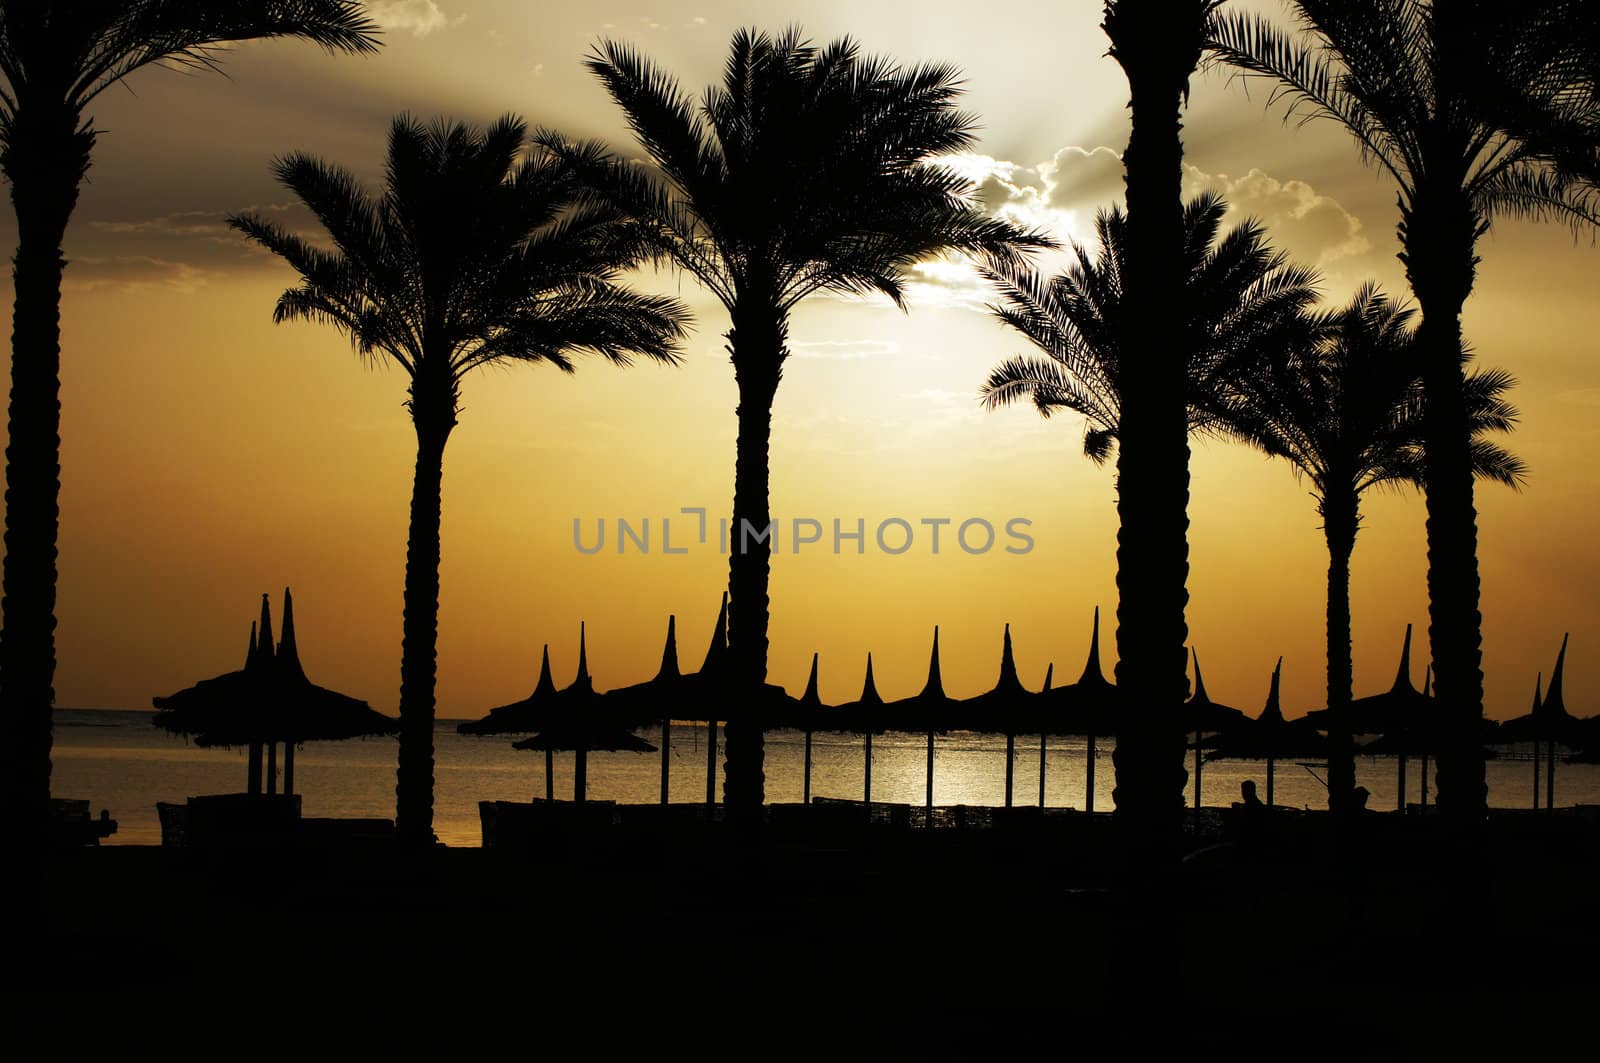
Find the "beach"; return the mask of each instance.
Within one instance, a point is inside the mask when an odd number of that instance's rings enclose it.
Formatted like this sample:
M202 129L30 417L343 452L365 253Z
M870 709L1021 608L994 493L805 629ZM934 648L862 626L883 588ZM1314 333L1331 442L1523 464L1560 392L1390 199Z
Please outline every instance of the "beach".
M419 858L391 850L203 853L122 846L64 854L51 866L35 929L46 943L13 1003L53 1035L35 1058L80 1058L95 1045L227 1058L314 1058L399 1052L407 1058L760 1058L963 1051L991 1059L1067 1053L1128 1038L1276 1055L1311 1042L1377 1054L1417 1037L1435 1050L1457 1045L1508 1052L1585 1037L1596 983L1593 899L1599 882L1593 824L1564 813L1556 838L1497 823L1477 856L1464 856L1430 831L1347 849L1339 861L1297 848L1248 856L1218 850L1187 861L1155 918L1108 886L1104 849L1011 843L998 833L934 831L822 847L777 841L747 850L712 832L667 845L557 844L520 856L443 848ZM1156 953L1132 951L1140 926L1160 933Z

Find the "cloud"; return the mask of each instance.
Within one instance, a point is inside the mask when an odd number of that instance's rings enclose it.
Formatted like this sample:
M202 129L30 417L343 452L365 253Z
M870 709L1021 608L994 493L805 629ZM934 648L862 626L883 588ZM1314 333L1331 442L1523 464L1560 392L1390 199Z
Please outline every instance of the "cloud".
M1067 145L1047 159L1031 165L968 152L941 157L937 162L974 183L978 200L988 212L1019 225L1044 231L1066 247L1073 243L1094 247L1093 218L1098 211L1121 202L1124 194L1122 155L1111 147ZM1343 280L1340 270L1351 268L1364 275L1373 264L1357 262L1372 251L1360 220L1336 200L1298 179L1282 180L1254 168L1240 177L1206 173L1188 165L1184 173L1184 195L1188 197L1210 188L1222 193L1230 206L1225 225L1232 226L1251 216L1264 225L1271 245L1288 253L1294 260L1324 272L1332 280ZM913 303L983 310L991 300L992 290L972 263L956 255L914 265L907 286L907 299ZM1066 265L1065 253L1047 252L1034 256L1036 268L1050 273Z
M409 30L415 37L424 37L435 31L446 27L450 22L435 0L369 0L367 11L371 18L385 29L399 31Z
M121 255L117 256L80 256L72 259L63 279L63 288L77 293L109 289L133 290L161 288L192 295L209 282L211 271L183 262L146 255Z
M188 236L221 237L231 232L226 225L225 214L209 211L183 211L163 216L133 221L125 220L92 221L90 227L102 232L121 235L134 234L157 234L167 236Z
M790 345L792 356L798 358L838 360L857 360L882 357L899 353L902 345L893 341L864 339L866 340L833 340L798 342Z
M80 290L111 285L160 286L189 292L220 275L245 270L258 270L275 260L270 253L227 227L228 212L216 210L187 210L151 217L92 219L72 234L67 251L72 264L68 279ZM309 211L297 203L268 203L245 206L244 212L265 215L293 230L302 230L307 239L321 247L326 238L315 228Z
M1316 191L1312 186L1301 180L1279 180L1255 168L1235 179L1226 174L1207 174L1191 166L1185 166L1184 193L1188 197L1208 188L1222 193L1230 208L1225 224L1236 224L1245 217L1253 217L1265 226L1269 242L1298 261L1325 270L1345 260L1362 256L1372 250L1359 218L1347 211L1337 200Z

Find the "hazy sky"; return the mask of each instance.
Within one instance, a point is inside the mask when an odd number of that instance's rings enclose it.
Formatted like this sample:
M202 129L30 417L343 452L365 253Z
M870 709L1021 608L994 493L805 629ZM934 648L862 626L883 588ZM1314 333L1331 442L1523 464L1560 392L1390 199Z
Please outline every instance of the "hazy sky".
M271 304L292 275L224 229L223 215L247 207L306 224L267 169L275 154L311 150L376 181L389 119L400 110L483 121L505 112L631 151L623 122L579 59L603 35L634 42L696 93L718 75L729 37L737 26L782 27L762 4L402 0L370 5L389 29L380 55L337 59L292 42L242 46L227 58L228 79L145 70L93 108L103 135L70 233L63 321L63 465L57 704L130 707L241 663L260 592L295 588L302 653L311 677L393 712L397 703L402 573L414 445L400 372L364 367L330 328L272 325ZM815 298L795 315L792 359L777 400L772 458L774 515L822 521L825 541L792 554L786 522L773 568L771 677L797 692L818 649L825 700L854 698L869 649L884 696L909 694L921 683L932 625L941 624L947 690L965 696L992 685L1006 621L1030 686L1053 660L1065 681L1081 669L1092 607L1104 606L1109 651L1115 603L1113 473L1081 458L1081 422L978 410L975 393L989 366L1025 346L988 318L969 270L950 262L922 270L909 315L880 304ZM601 689L651 675L668 614L676 612L685 667L698 665L726 576L726 559L693 541L685 506L726 513L731 498L735 395L720 308L686 280L653 276L693 304L697 327L681 369L583 364L574 378L537 366L488 371L471 380L445 462L439 700L441 715L471 715L527 694L546 641L561 684L571 679L580 618L588 621L590 662ZM1525 492L1479 488L1489 714L1525 712L1536 670L1548 673L1564 630L1575 632L1567 704L1588 715L1600 682L1590 665L1600 565L1594 534L1600 256L1561 228L1505 224L1488 239L1465 327L1481 361L1514 371L1523 423L1511 442L1533 471ZM795 2L782 9L818 42L846 33L903 61L948 60L961 65L984 133L971 165L991 206L1081 240L1097 208L1119 197L1126 86L1106 52L1096 1L1030 5L1005 18L976 18L971 4ZM1322 703L1326 553L1312 499L1286 467L1233 446L1200 443L1192 465L1190 627L1213 698L1256 711L1280 654L1289 716ZM1398 295L1394 191L1332 126L1289 127L1252 92L1216 73L1196 79L1186 130L1191 188L1216 187L1300 261L1320 267L1331 300L1372 276ZM1353 564L1356 694L1388 687L1405 624L1419 625L1418 684L1426 643L1423 504L1414 493L1371 495ZM1002 532L995 549L975 557L953 547L950 526L935 557L922 518L987 519ZM872 541L872 528L893 516L917 528L912 550L889 557ZM616 517L652 521L651 554L615 553ZM868 526L866 554L830 553L832 519ZM1031 519L1032 553L1006 555L1005 521ZM574 517L591 537L603 516L607 549L588 557L572 547ZM660 520L667 516L686 555L662 556ZM15 244L7 211L0 241Z

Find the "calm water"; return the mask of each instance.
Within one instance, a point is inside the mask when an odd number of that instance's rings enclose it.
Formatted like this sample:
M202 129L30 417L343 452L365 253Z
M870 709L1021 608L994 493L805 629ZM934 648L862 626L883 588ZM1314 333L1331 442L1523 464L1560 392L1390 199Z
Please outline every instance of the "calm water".
M160 838L155 802L181 802L190 795L242 791L247 761L243 751L201 749L153 727L150 712L63 710L56 713L53 790L57 796L90 799L95 814L107 807L120 826L110 843L155 845ZM478 800L525 800L544 793L544 754L512 750L509 739L460 736L453 721L440 721L436 733L436 833L450 846L475 846L481 843ZM396 742L386 738L306 745L296 753L296 782L306 816L393 818ZM1003 805L1005 746L1003 737L957 733L936 739L935 800L938 804ZM926 739L918 736L879 735L874 739L873 800L919 804L924 800ZM659 798L659 754L590 753L589 794L594 798L641 804ZM863 779L863 750L857 736L814 735L812 795L860 799ZM1046 760L1046 801L1051 807L1085 807L1086 749L1083 738L1052 738ZM671 796L674 802L704 801L707 763L706 731L681 723L672 727ZM767 794L773 802L798 802L803 794L803 735L782 730L767 735ZM1242 780L1253 779L1265 795L1266 764L1255 761L1207 762L1202 782L1205 805L1226 805L1238 798ZM1281 805L1318 808L1326 805L1320 764L1313 774L1295 760L1276 763L1274 800ZM1489 803L1500 808L1529 806L1532 768L1527 760L1489 761ZM1372 792L1369 807L1386 811L1396 806L1397 764L1392 758L1357 758L1358 781ZM1558 770L1557 805L1600 804L1600 765L1563 765ZM1015 803L1037 804L1039 769L1038 738L1017 739ZM1114 779L1109 738L1097 743L1096 810L1111 810ZM571 797L572 754L555 755L556 796ZM1419 800L1419 762L1408 766L1407 800ZM641 734L659 746L659 731Z

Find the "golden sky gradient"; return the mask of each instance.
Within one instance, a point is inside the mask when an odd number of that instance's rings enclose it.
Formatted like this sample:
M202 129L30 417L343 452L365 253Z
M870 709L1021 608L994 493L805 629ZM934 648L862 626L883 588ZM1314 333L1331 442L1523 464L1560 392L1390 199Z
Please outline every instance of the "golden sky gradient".
M260 592L295 588L303 659L313 678L393 713L398 699L401 585L414 445L400 372L365 368L330 328L272 325L271 303L292 275L223 227L223 215L248 207L306 223L267 171L274 154L311 150L377 181L389 118L399 110L482 121L504 112L632 150L616 110L578 62L602 34L631 40L696 91L716 77L732 30L796 20L818 42L849 32L875 53L958 62L985 130L971 166L992 205L1081 239L1098 208L1119 196L1126 90L1098 29L1099 3L1079 0L976 21L971 4L767 4L403 0L374 6L390 28L378 57L333 59L296 43L242 46L227 59L228 79L146 70L94 108L102 139L70 233L63 315L63 468L57 704L130 707L241 663ZM1078 421L980 412L975 393L988 367L1024 345L991 320L962 268L927 269L908 315L874 303L814 298L793 320L794 353L775 407L772 505L776 516L868 522L866 556L788 546L774 560L771 677L798 694L813 650L821 651L824 699L853 699L870 649L885 697L920 686L932 625L941 625L947 691L967 696L993 683L1003 623L1011 622L1024 681L1035 686L1051 660L1063 682L1081 669L1092 607L1105 607L1108 673L1114 657L1114 474L1081 458ZM726 559L698 544L684 557L659 554L659 520L691 505L725 513L731 500L735 396L720 308L685 278L642 278L681 291L698 317L683 367L582 365L574 378L540 366L482 372L465 387L463 416L445 457L439 713L467 717L527 694L545 641L562 684L572 676L579 619L588 620L591 666L602 689L653 673L668 612L677 612L684 666L698 665L726 576ZM1503 224L1487 241L1465 328L1482 361L1514 371L1523 424L1510 443L1532 467L1526 491L1479 488L1489 715L1526 712L1536 670L1549 671L1563 631L1574 632L1567 705L1589 715L1600 690L1589 647L1597 629L1600 552L1595 543L1600 251L1558 227ZM1312 500L1286 467L1231 445L1199 443L1192 466L1190 624L1213 698L1256 711L1280 654L1289 716L1322 704L1326 554ZM1321 267L1332 300L1371 276L1399 295L1393 187L1362 165L1349 138L1330 126L1290 127L1223 74L1197 78L1186 132L1191 187L1218 187L1300 260ZM1371 494L1353 565L1356 694L1387 687L1405 623L1418 624L1418 683L1426 644L1423 505L1415 493ZM1035 549L1026 557L945 549L885 556L869 541L873 525L893 517L1031 518ZM572 520L655 521L651 554L581 556L572 546ZM673 544L688 540L694 518L676 516ZM9 211L0 241L15 246Z

